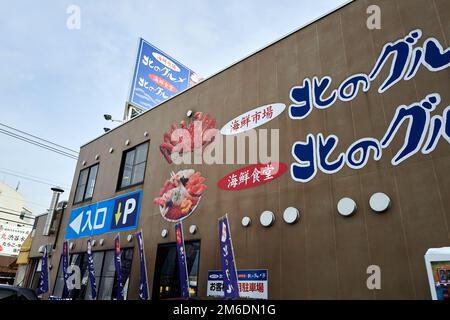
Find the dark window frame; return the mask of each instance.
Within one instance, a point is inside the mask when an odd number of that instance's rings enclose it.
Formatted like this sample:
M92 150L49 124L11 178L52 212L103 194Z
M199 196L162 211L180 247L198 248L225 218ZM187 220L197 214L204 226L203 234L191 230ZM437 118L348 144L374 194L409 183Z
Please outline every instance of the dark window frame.
M150 288L152 295L152 300L159 300L174 299L174 298L161 298L159 295L159 288L157 288L157 283L160 287L160 282L158 278L160 277L161 269L162 265L160 265L160 261L161 257L158 256L158 249L165 247L170 247L175 246L176 250L176 242L168 242L166 243L159 243L157 246L154 271L153 278L152 288ZM192 239L185 241L185 246L190 243L198 243L198 254L197 277L197 288L196 293L194 297L198 297L199 293L199 289L200 287L198 283L200 276L200 267L201 269L200 263L201 247L202 249L201 243L202 243L201 239ZM176 258L175 261L176 266L175 269L178 269L178 258ZM188 281L190 281L189 278L189 273L188 276ZM175 297L176 298L180 297Z
M150 146L150 139L147 140L139 144L129 148L123 151L122 154L121 163L118 178L116 189L116 191L120 191L137 186L143 184L145 180L145 176L148 162L148 157ZM143 175L142 181L135 183L130 183L129 185L121 187L123 176L125 168L126 158L128 153L137 150L135 149L145 144L147 144L147 149L146 153L144 170ZM133 162L133 168L131 173L131 177L133 176L134 170L134 169L137 164ZM136 157L133 158L136 159Z
M92 253L101 252L103 253L101 260L100 274L96 274L95 277L98 278L98 282L96 283L97 295L96 300L99 300L100 290L102 287L102 282L107 278L114 278L111 289L111 300L115 300L115 291L117 287L117 276L114 271L114 276L105 276L104 273L105 266L106 252L114 252L114 249L106 249L104 250L93 251ZM74 252L69 254L69 260L68 265L70 266L73 262L74 256L77 255L79 264L75 264L80 268L82 278L86 271L87 273L87 252ZM79 290L74 288L70 293L68 297L69 298L77 300L84 300L87 288L82 288ZM61 256L58 268L58 272L55 279L52 292L53 296L55 294L56 284L59 278L63 279L62 267L63 261ZM124 259L125 257L126 251L131 252L131 262L134 256L134 247L125 247L121 249L121 258ZM132 276L131 269L131 264L130 267L129 274L125 280L124 285L125 285L126 280L131 281L128 279ZM128 299L129 290L129 286L126 293ZM58 276L61 269L61 277ZM90 279L89 278L87 286L89 286ZM122 267L122 273L125 271ZM84 268L85 272L82 272ZM114 258L113 261L114 264Z
M93 199L94 192L95 190L95 186L97 182L97 178L99 169L99 162L96 163L86 168L82 169L79 173L74 195L73 204L74 205L89 201ZM95 181L94 186L91 197L87 198L86 199L86 194L89 183L89 178L92 168L96 167L97 165L97 169L95 175ZM88 170L87 173L86 183L83 189L82 195L83 195L81 200L80 201L76 201L78 188L79 186L80 180L82 173L86 170Z

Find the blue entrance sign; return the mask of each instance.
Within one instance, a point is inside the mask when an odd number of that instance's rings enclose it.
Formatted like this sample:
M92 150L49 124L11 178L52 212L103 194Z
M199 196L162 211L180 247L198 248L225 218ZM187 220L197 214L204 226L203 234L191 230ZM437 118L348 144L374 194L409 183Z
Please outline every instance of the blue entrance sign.
M66 239L71 239L83 237L99 235L105 233L137 228L138 219L140 210L140 202L142 195L142 190L133 192L86 206L73 209L70 216L66 232Z
M191 74L191 70L141 38L139 42L138 52L129 97L129 102L145 110L152 108L189 87Z

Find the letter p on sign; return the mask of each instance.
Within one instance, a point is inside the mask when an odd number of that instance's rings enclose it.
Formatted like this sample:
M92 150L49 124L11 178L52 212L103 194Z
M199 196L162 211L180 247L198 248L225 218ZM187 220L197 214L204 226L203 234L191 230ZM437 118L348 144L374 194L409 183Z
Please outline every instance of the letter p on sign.
M134 211L136 207L136 202L135 198L131 198L126 201L123 215L122 220L122 224L126 225L128 215L132 214Z

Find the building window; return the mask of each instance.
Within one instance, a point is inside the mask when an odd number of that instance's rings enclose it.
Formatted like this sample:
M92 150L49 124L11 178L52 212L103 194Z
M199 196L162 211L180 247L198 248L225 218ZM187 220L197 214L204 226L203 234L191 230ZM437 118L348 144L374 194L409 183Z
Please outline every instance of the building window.
M31 283L30 288L36 291L39 285L39 282L42 269L42 259L40 258L35 258L37 259L33 259L32 265L33 275L31 281Z
M162 244L158 246L157 253L154 279L152 299L160 299L177 298L181 296L180 287L179 270L178 266L176 245L174 242L169 244ZM200 241L186 241L185 243L187 267L188 268L189 284L189 292L190 296L197 296L198 292L198 279L199 269L200 247Z
M103 264L102 272L100 276L99 283L97 283L97 290L98 300L111 300L113 291L115 276L114 253L113 249L105 252Z
M75 204L92 199L95 185L98 168L98 163L88 168L81 170L79 177L75 194L74 203Z
M121 168L119 178L118 189L120 189L139 184L141 184L144 180L145 171L147 159L148 146L148 142L146 142L124 152L122 160Z
M57 297L62 297L64 294L64 281L63 266L62 257L60 257L59 264L58 273L56 277L55 285L53 289L53 295ZM79 267L82 275L87 268L87 255L85 260L84 253L75 253L70 255L69 260L69 266L75 265ZM64 295L66 298L70 298L76 300L80 298L80 294L81 290L79 289L74 289Z
M57 276L53 290L53 296L62 297L63 295L64 288L64 284L63 269L62 257L61 255L58 271Z
M115 271L114 258L115 257L114 250L93 252L94 269L96 280L97 300L115 300L117 284ZM73 289L67 297L76 300L92 300L92 295L87 262L87 253L74 253L69 256L70 261L69 265L77 265L80 269L81 281L81 285L80 289ZM126 248L121 250L122 276L124 284L124 295L126 299L128 288L129 278L131 270L133 248ZM64 289L64 281L62 269L62 259L61 259L54 290L52 295L62 297Z
M93 256L94 270L96 282L97 295L98 291L100 282L100 278L102 273L102 269L105 252L106 251L97 251L92 253ZM82 299L87 300L93 300L92 298L92 294L89 276L89 271L87 267L85 272L82 276L82 281L81 285L82 289ZM86 256L87 258L87 253Z

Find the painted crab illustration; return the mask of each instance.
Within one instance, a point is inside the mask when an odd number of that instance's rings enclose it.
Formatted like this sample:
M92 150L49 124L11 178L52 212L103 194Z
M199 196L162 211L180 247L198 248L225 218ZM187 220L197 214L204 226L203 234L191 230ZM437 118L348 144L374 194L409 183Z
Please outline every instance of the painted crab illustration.
M214 137L219 131L216 127L216 120L209 115L201 112L195 112L191 120L188 125L184 120L180 122L180 128L176 124L172 124L169 130L164 135L164 141L160 146L161 151L168 163L173 163L171 155L176 154L181 156L184 153L188 153L200 148L204 150L207 145L214 141Z

